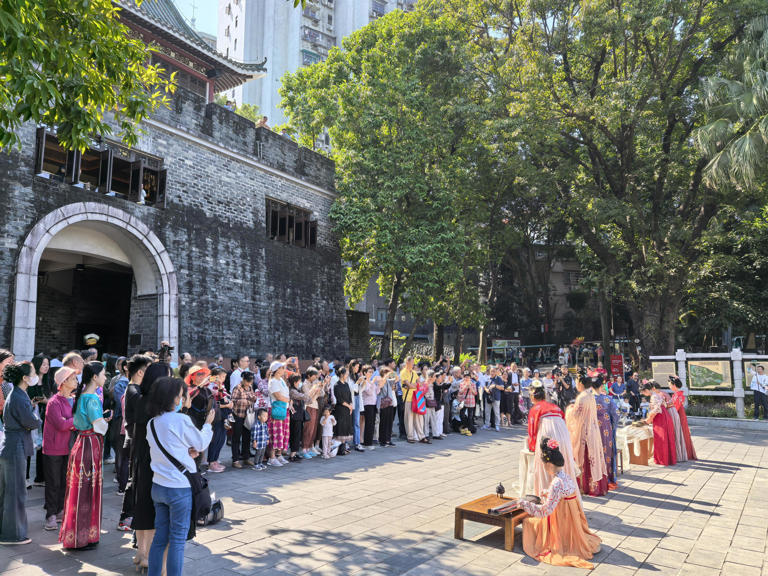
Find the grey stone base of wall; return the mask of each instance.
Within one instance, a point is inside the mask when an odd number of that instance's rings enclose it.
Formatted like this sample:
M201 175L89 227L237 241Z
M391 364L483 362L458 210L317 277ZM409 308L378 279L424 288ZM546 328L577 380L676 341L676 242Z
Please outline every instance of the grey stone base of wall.
M690 426L701 426L732 429L768 432L768 420L741 419L731 418L697 417L695 416L687 416L688 422Z

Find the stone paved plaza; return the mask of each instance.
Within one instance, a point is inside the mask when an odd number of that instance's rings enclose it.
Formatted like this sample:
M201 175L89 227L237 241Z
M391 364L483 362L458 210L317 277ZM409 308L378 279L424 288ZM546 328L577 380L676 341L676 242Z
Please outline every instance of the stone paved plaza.
M455 434L431 446L400 443L397 447L323 461L312 461L263 472L233 469L211 477L212 485L225 504L226 521L199 531L197 540L186 547L185 575L212 574L227 576L236 574L413 575L463 574L520 576L538 574L577 575L587 571L539 564L522 554L519 527L513 552L504 552L501 532L467 522L464 542L453 540L454 506L491 492L501 480L510 492L516 484L518 455L525 434L522 426L513 431L481 432L469 439ZM602 537L603 549L595 558L596 569L589 574L617 576L641 575L752 576L767 574L766 537L768 526L768 433L692 427L700 460L668 468L631 468L621 477L620 488L604 498L584 499L589 525ZM102 542L96 551L64 554L57 542L57 533L43 532L43 489L32 488L28 504L32 545L0 549L0 573L9 575L70 574L134 574L129 534L115 531L120 503L109 473L104 508Z

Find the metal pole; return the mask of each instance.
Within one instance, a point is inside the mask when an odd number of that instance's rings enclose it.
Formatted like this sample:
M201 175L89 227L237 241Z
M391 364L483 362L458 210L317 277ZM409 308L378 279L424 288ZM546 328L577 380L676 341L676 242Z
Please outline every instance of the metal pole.
M731 353L732 368L734 383L734 390L733 394L735 398L737 417L741 419L745 418L744 402L743 373L743 357L742 350L738 348L734 348Z

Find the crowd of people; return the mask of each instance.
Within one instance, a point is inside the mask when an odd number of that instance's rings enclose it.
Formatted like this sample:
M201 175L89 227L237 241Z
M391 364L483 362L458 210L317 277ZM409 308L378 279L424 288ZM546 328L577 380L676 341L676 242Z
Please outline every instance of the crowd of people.
M399 367L393 359L365 363L359 359L326 361L318 356L302 368L296 357L269 356L258 362L240 354L226 370L221 356L211 363L183 354L178 364L171 361L172 349L166 342L158 352L146 351L128 358L107 356L98 361L95 348L53 359L38 354L32 361L16 362L10 350L0 350L2 445L0 449L0 545L29 543L25 505L32 460L35 464L35 483L45 485L45 530L58 530L63 549L88 551L99 544L105 472L113 465L115 489L123 498L118 530L134 533L135 565L154 574L182 574L184 543L196 528L189 474L217 474L226 470L223 448L231 446L231 468L261 471L297 464L318 457L325 459L395 447L393 440L430 444L454 433L470 436L479 428L494 430L528 423L528 447L537 454L533 485L538 495L562 493L567 501L573 484L586 494L599 495L616 486L616 429L619 419L617 406L630 398L634 383L605 378L600 365L592 376L573 377L564 366L543 372L511 365L481 366L467 362L455 367L444 357L439 363L417 362L409 356ZM682 406L682 391L674 387L674 398L665 397L663 391L643 385L643 393L650 397L649 421L659 433L657 463L694 456ZM553 492L552 478L563 484Z

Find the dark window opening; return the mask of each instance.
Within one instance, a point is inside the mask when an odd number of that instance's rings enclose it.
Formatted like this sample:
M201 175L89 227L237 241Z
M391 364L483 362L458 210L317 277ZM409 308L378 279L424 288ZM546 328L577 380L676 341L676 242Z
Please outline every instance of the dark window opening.
M90 187L97 188L101 181L102 160L104 152L88 148L81 156L80 165L79 181L85 183Z
M112 177L109 195L123 197L127 198L130 194L131 190L131 183L132 167L131 162L120 158L114 158L112 165Z
M269 239L300 247L315 247L317 243L317 221L310 221L311 213L306 210L274 200L266 199L266 232Z

